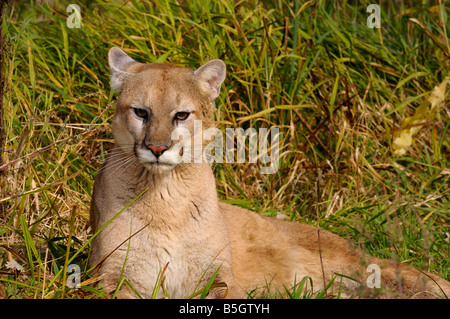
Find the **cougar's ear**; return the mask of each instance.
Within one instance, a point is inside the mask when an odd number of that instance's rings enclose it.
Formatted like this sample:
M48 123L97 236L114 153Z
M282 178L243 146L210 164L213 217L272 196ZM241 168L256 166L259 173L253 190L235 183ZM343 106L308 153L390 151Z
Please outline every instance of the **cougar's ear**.
M126 72L128 71L131 65L140 64L127 55L124 51L117 47L112 47L109 52L108 57L111 75L111 87L116 90L120 91L124 80L133 73Z
M219 96L221 84L222 84L225 78L226 74L226 65L222 60L216 59L217 60L212 60L206 63L196 70L194 74L198 79L201 89L210 96L211 100L213 101Z

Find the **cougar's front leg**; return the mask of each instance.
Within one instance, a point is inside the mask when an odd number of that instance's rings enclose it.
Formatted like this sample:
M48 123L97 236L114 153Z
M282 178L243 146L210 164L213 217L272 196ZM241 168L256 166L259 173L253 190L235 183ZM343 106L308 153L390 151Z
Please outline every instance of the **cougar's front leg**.
M232 271L231 267L228 265L222 265L221 269L219 273L214 282L215 284L219 285L224 284L224 286L215 288L210 291L207 296L208 299L224 299L222 298L231 299L240 299L245 297L245 293L238 283L235 280Z
M107 295L112 296L115 294L116 297L122 299L131 299L138 298L138 296L122 279L126 279L125 266L126 266L125 261L126 254L119 251L117 251L108 256L106 254L103 259L98 266L98 271L100 274L100 280L103 290ZM121 284L119 288L119 283Z

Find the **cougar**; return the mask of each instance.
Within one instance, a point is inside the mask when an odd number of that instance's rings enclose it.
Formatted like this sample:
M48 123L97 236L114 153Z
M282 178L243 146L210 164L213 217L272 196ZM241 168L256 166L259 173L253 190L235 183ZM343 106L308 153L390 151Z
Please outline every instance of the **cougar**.
M403 264L370 256L356 248L344 239L314 226L262 216L254 212L219 201L211 165L205 161L183 161L184 156L194 148L189 138L172 138L176 129L183 129L194 134L194 121L200 120L204 129L214 127L214 104L226 75L226 65L220 60L211 60L194 71L185 67L156 63L145 64L137 62L117 47L112 47L108 56L111 75L111 87L119 92L112 124L115 145L95 180L91 206L91 227L96 235L92 243L90 264L98 270L104 291L121 298L137 298L164 297L177 298L198 297L208 285L207 298L244 298L257 293L282 293L298 284L302 278L309 277L314 291L339 288L345 296L368 296L397 297L445 297L450 295L450 283L443 279Z

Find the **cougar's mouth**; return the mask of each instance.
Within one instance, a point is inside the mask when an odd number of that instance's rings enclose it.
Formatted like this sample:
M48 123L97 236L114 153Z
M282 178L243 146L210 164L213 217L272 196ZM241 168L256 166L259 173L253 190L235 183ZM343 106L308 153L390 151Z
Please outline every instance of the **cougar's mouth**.
M155 173L160 173L171 170L179 164L177 160L180 154L175 154L174 150L170 149L161 154L157 156L150 150L145 148L137 147L135 151L135 154L140 163L148 170Z

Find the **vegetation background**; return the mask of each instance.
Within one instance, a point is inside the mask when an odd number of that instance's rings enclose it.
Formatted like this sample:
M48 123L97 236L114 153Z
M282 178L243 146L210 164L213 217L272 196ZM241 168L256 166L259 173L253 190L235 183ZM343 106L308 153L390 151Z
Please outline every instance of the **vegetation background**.
M218 164L214 166L220 199L255 210L261 214L316 225L347 238L373 255L396 259L450 280L449 105L446 90L450 59L448 8L442 0L405 1L380 1L381 28L369 28L366 23L371 13L366 10L371 1L286 1L223 0L209 1L158 0L153 1L9 1L3 15L3 91L2 108L4 131L1 137L0 186L0 298L89 298L106 296L88 270L89 240L89 208L94 178L113 144L110 128L116 94L110 90L107 51L116 45L140 62L173 63L195 68L210 59L219 58L227 62L228 74L217 103L216 117L220 128L278 127L283 134L280 143L280 169L274 175L261 175L259 164ZM66 283L68 264L78 264L81 270L82 289L69 290ZM69 28L67 6L74 2L81 6L81 28ZM313 297L304 292L296 297ZM430 101L434 87L439 87Z

